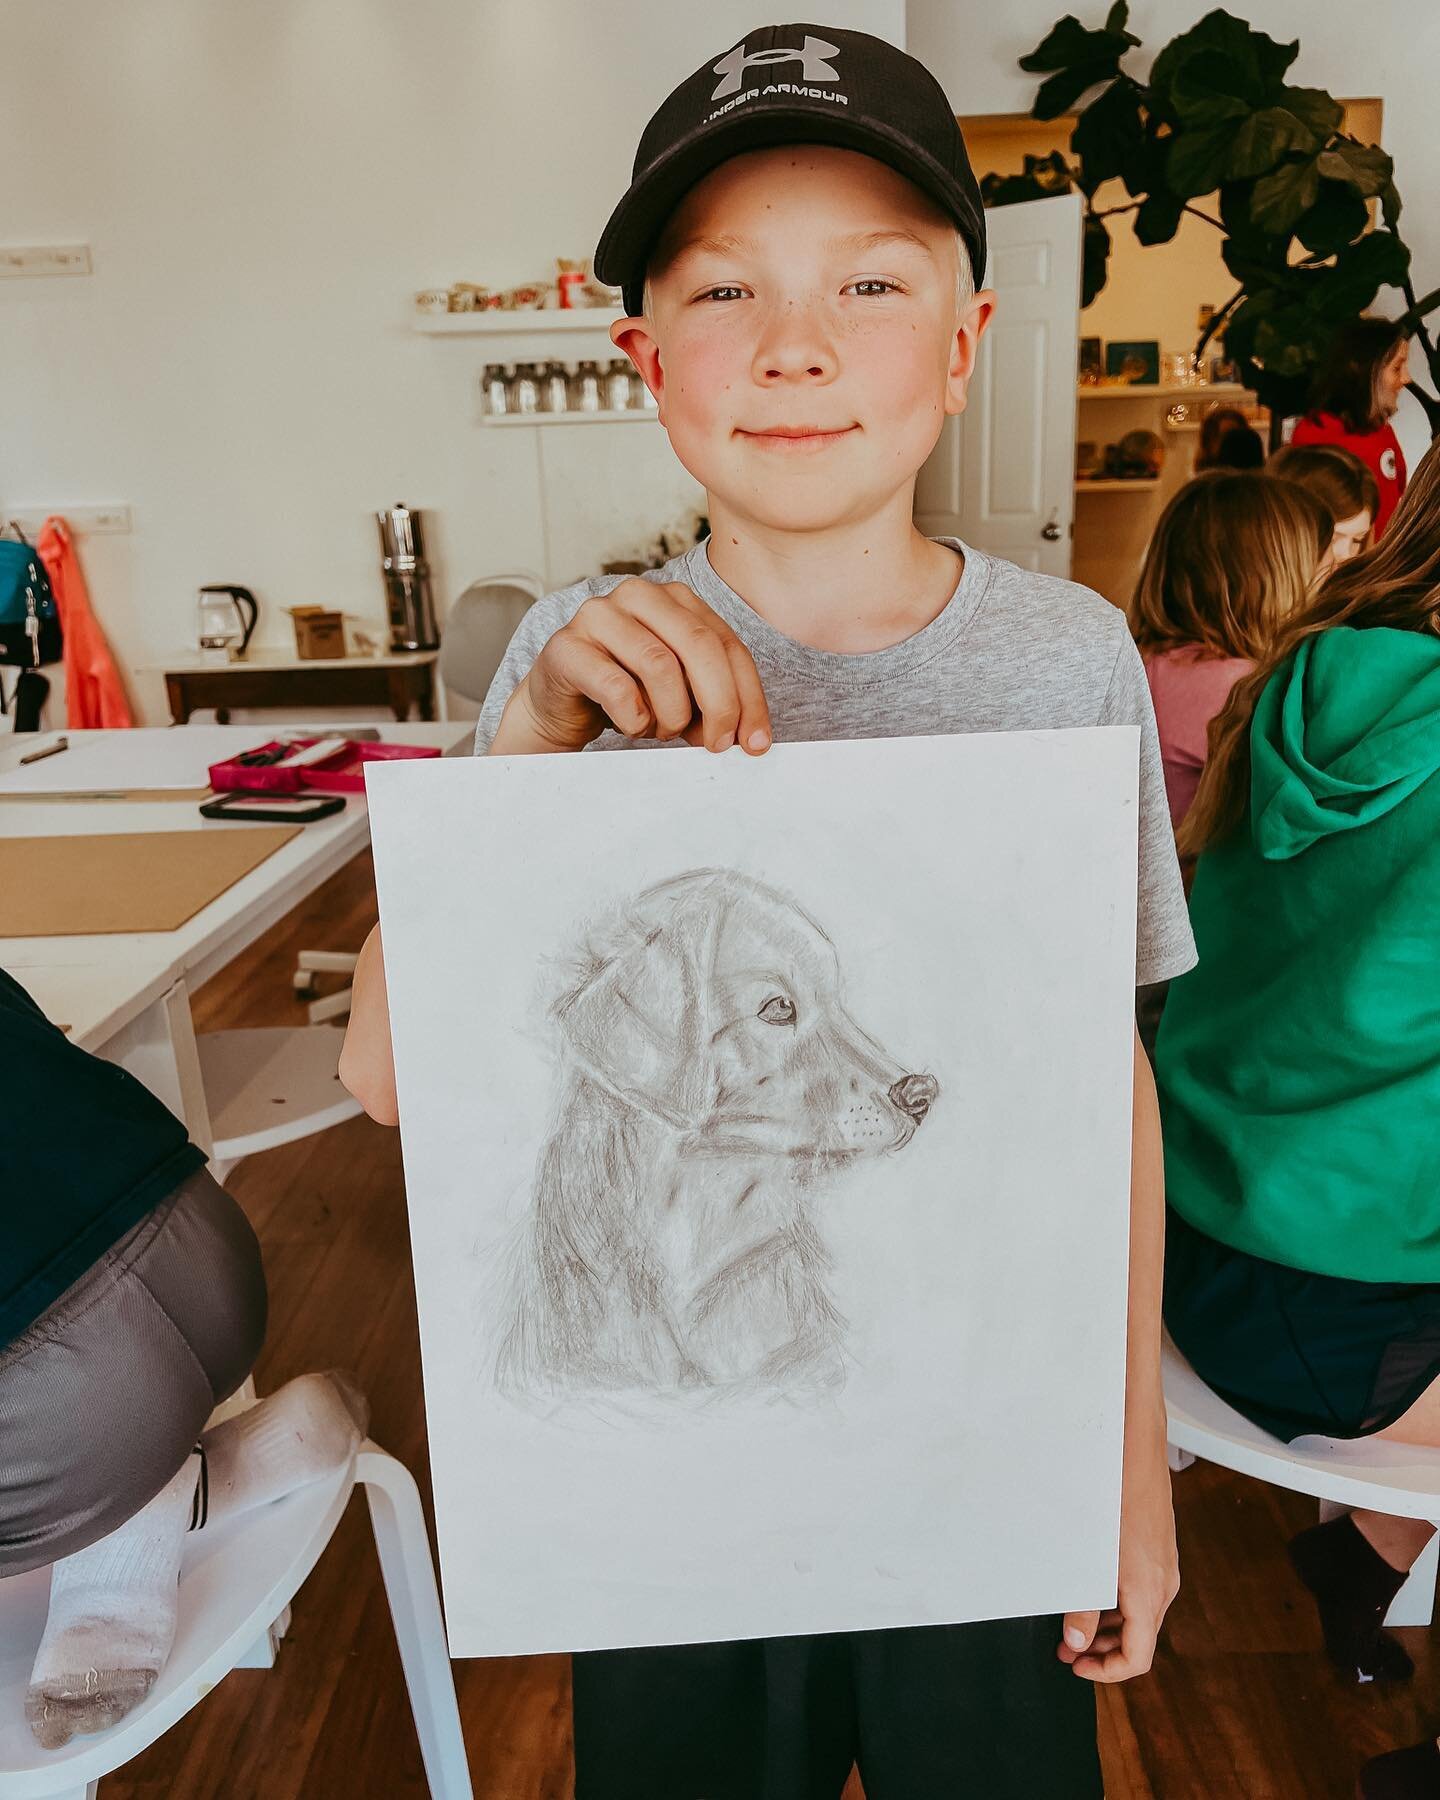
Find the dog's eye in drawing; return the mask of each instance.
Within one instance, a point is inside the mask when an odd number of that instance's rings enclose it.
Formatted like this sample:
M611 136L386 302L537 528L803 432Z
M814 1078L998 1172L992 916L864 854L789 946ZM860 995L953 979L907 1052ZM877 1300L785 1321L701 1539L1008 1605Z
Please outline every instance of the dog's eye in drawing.
M776 995L766 1001L759 1010L757 1015L761 1020L774 1025L793 1025L796 1021L797 1014L794 1002L783 995Z

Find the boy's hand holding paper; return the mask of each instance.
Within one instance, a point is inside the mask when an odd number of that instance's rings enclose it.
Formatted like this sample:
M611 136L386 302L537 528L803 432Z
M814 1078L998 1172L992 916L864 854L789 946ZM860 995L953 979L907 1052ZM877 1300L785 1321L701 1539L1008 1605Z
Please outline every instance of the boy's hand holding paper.
M610 727L631 738L676 739L719 752L737 743L755 755L769 747L772 733L765 697L752 655L729 625L684 585L629 578L607 594L587 600L571 621L550 638L507 706L492 749L497 755L579 750Z

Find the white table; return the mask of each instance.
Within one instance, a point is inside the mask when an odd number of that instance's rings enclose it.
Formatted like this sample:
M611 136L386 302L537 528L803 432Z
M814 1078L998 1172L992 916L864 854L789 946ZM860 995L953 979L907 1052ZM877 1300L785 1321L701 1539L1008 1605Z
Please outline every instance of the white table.
M368 811L363 795L353 795L340 813L310 825L175 931L0 939L0 960L52 1019L68 1027L72 1041L130 1069L185 1121L193 1140L212 1156L220 1176L238 1157L218 1153L197 1040L190 1017L189 996L368 844ZM23 778L32 786L28 798L0 790L0 837L207 829L228 832L253 828L242 823L202 820L194 802L157 795L152 799L51 798L44 792L60 778L72 751L17 770L19 755L52 737L40 734L8 743L0 753L0 783L11 789ZM264 727L249 726L65 733L93 770L92 744L103 750L107 780L122 790L130 767L180 787L205 787L209 762L264 740ZM283 1121L266 1140L273 1144L322 1128L354 1107L334 1101L333 1064L341 1034L329 1028L303 1028L326 1051L307 1085L313 1096L288 1094ZM446 754L468 753L473 724L389 724L384 740L434 746ZM281 1043L284 1032L270 1034L272 1068L281 1067L292 1090L298 1077L292 1049ZM205 1041L233 1091L234 1060L217 1032Z

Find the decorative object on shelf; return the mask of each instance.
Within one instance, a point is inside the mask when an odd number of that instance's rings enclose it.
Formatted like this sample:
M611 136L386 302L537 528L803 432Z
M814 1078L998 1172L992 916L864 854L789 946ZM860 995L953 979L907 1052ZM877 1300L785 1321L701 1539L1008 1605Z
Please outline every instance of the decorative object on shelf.
M447 313L450 309L449 289L437 288L418 291L415 296L415 307L418 312L426 314Z
M1076 443L1075 477L1078 482L1092 478L1098 474L1101 466L1101 458L1098 444L1093 440L1081 440Z
M628 358L621 357L610 360L606 368L604 382L604 410L615 411L627 410L632 405L634 381L638 379Z
M582 292L585 278L585 265L583 261L560 257L556 259L557 273L556 287L557 293L557 304L560 309L569 310L584 304L583 299L577 298Z
M1158 340L1115 341L1106 345L1105 360L1106 374L1129 384L1158 386L1160 379L1160 356Z
M1118 479L1158 479L1164 462L1165 450L1163 441L1155 431L1141 428L1126 432L1114 447L1116 455L1113 473Z
M1103 344L1099 336L1088 336L1079 338L1078 379L1082 385L1093 385L1099 383L1103 370Z
M1312 378L1340 328L1362 315L1386 284L1404 293L1406 326L1422 347L1433 380L1440 384L1440 350L1424 322L1440 305L1440 286L1423 282L1417 300L1409 249L1396 228L1402 207L1390 155L1346 133L1344 107L1322 88L1291 86L1286 78L1301 44L1283 44L1219 8L1159 49L1143 79L1120 65L1141 40L1128 30L1128 0L1113 0L1100 28L1088 28L1074 15L1063 16L1019 67L1044 77L1030 110L1035 119L1056 120L1088 95L1069 140L1076 163L1055 152L1051 192L1078 188L1085 200L1085 305L1105 287L1111 216L1128 212L1141 245L1169 243L1187 214L1217 231L1237 288L1200 331L1198 358L1216 337L1276 420L1304 410ZM1122 181L1129 197L1123 205L1096 204L1099 188L1114 177ZM1417 384L1410 385L1436 432L1440 432L1440 401Z

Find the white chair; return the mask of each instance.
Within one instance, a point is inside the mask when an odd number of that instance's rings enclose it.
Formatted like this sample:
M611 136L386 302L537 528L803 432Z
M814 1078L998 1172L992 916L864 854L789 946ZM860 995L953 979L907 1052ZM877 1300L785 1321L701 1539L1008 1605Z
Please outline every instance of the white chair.
M58 1751L41 1749L24 1719L23 1700L48 1605L49 1570L0 1581L0 1793L8 1800L96 1800L99 1781L158 1739L236 1666L269 1666L292 1599L327 1545L357 1482L364 1486L430 1792L435 1800L473 1800L440 1606L418 1490L405 1466L366 1440L351 1468L188 1540L180 1578L177 1634L171 1657L147 1699L109 1732L75 1738Z
M1316 1436L1284 1444L1234 1410L1208 1387L1166 1336L1162 1364L1172 1469L1179 1470L1198 1458L1321 1501L1322 1519L1358 1507L1440 1523L1440 1450L1411 1446L1378 1437L1340 1441ZM1433 1536L1391 1605L1385 1622L1395 1627L1431 1623L1440 1555L1440 1537Z
M544 593L544 584L537 574L521 572L490 576L471 583L454 601L444 619L438 674L443 686L470 701L482 702L514 631L530 605Z

